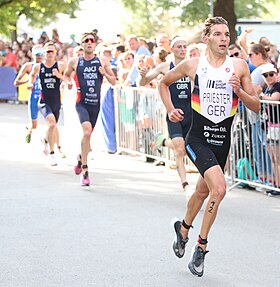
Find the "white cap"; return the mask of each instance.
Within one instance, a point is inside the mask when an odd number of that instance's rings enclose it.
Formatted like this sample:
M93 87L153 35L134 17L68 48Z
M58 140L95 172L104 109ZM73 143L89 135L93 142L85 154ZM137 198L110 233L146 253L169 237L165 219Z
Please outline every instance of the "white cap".
M44 49L42 47L38 47L38 45L36 48L36 46L32 48L32 54L34 55L43 56L44 54Z
M262 72L261 72L262 74L270 72L277 72L277 70L273 64L269 63L270 64L264 64L262 67Z
M182 41L186 42L186 41L183 37L177 36L174 38L173 39L171 42L170 46L172 49L177 41Z

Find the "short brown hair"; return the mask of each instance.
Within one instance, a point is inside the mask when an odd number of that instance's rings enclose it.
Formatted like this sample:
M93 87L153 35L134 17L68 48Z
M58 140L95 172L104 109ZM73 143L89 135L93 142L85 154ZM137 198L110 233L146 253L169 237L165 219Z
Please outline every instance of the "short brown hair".
M206 19L204 23L203 35L206 36L210 34L212 26L216 25L223 24L227 25L229 28L228 22L222 17L211 17L207 19Z
M45 49L50 46L52 46L56 47L53 41L49 41L46 43L45 44L43 47Z
M82 34L80 40L82 44L83 40L83 39L89 35L93 36L93 37L96 41L97 43L98 38L96 34L97 33L91 32L86 32Z

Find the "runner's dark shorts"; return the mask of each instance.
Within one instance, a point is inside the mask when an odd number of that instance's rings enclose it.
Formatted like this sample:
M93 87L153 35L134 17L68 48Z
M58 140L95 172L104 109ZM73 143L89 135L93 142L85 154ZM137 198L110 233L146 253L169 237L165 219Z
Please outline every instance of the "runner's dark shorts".
M44 117L45 119L49 114L53 114L55 118L56 122L57 124L59 119L60 113L60 107L58 107L55 109L50 106L49 105L45 103L41 103L39 106L39 109L41 113Z
M79 119L81 124L87 121L91 123L93 129L95 127L100 109L100 106L96 106L96 108L92 109L92 106L90 109L88 108L84 105L80 103L76 103L76 110L78 114Z
M224 144L221 148L204 142L199 139L195 138L187 138L186 143L186 151L188 156L192 161L198 169L203 178L206 170L216 165L220 165L221 169L224 171L225 166L228 154L230 145L229 143Z

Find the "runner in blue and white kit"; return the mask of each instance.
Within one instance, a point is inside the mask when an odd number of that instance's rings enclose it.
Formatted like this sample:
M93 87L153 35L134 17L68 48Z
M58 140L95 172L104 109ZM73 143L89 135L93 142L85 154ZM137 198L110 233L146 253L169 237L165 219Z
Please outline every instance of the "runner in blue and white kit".
M81 152L78 158L78 163L75 167L74 170L76 174L81 174L81 186L90 186L90 181L88 171L87 159L88 155L91 150L90 143L90 138L96 123L100 108L100 93L103 77L107 79L110 84L114 85L116 81L113 71L111 70L108 58L104 57L99 57L95 55L95 50L97 39L96 34L90 33L84 33L81 38L81 45L84 50L84 56L72 58L69 62L65 71L64 78L65 81L71 89L73 84L72 80L73 72L75 72L75 80L77 91L76 109L83 129L83 136L81 142Z
M26 141L28 143L30 143L33 129L36 129L38 124L38 101L39 103L41 89L39 77L37 76L35 80L34 85L29 97L28 102L28 111L29 117L31 121L31 125L27 127L28 132L27 130ZM43 61L44 52L43 48L39 45L37 45L32 48L32 54L33 60L34 61L25 63L21 68L14 82L14 85L18 87L19 86L28 83L28 77L25 76L30 74L34 65Z
M168 113L169 119L174 122L181 121L184 117L184 110L175 108L170 99L168 86L178 79L187 76L194 82L194 88L192 96L192 104L193 116L192 125L186 140L187 154L197 167L200 173L195 191L188 201L186 214L183 220L174 222L176 237L174 243L180 251L176 256L183 257L185 246L188 240L188 232L205 199L209 198L206 205L197 245L193 248L192 257L188 265L189 270L196 276L202 276L204 271L204 260L206 252L207 238L212 225L216 217L219 205L226 193L226 184L223 172L229 149L231 124L236 111L238 98L251 110L258 112L260 108L260 104L253 87L247 63L241 59L227 57L227 51L230 40L228 22L221 17L213 17L206 20L203 35L203 41L207 45L206 56L183 61L163 77L159 84L160 94Z

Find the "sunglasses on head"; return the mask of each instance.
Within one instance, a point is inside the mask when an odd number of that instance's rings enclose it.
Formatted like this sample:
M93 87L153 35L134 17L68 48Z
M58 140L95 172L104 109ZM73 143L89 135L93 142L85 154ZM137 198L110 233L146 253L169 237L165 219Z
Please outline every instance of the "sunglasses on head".
M273 77L274 76L274 72L269 72L271 73L264 73L263 75L266 79L269 75L269 77Z
M230 55L230 57L238 57L239 56L239 52L235 52L234 54Z
M88 38L84 40L83 39L83 43L96 43L96 40L93 38Z

